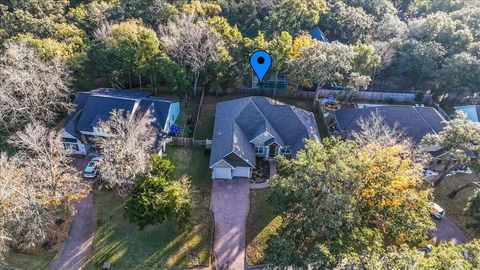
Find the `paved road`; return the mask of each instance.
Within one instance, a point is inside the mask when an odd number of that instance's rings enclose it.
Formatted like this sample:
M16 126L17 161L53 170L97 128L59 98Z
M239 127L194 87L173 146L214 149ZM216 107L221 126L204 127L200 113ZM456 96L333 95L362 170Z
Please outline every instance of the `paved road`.
M214 263L215 269L244 269L245 259L245 225L249 210L249 189L250 187L248 179L235 179L227 181L221 180L213 180L211 199L211 209L214 214L215 227L214 250Z
M439 220L437 219L434 220L436 224L436 228L435 237L437 243L441 243L444 242L453 241L455 245L466 243L467 239L465 235L457 225L451 221L448 217L444 217L444 218Z
M55 259L50 267L50 270L60 270L83 269L90 251L96 228L96 215L94 203L93 194L91 193L81 201L74 202L73 205L76 209L76 213L69 228L68 236L64 243L63 247L59 254ZM90 159L89 157L84 159L79 159L75 161L75 167L82 171Z

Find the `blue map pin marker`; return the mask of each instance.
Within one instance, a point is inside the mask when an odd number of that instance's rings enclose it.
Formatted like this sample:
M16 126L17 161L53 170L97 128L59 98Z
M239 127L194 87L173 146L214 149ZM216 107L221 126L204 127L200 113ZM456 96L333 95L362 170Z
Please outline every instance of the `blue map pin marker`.
M262 82L272 63L272 61L271 57L267 52L263 50L260 50L255 52L251 55L250 62L251 66L257 76L260 83Z

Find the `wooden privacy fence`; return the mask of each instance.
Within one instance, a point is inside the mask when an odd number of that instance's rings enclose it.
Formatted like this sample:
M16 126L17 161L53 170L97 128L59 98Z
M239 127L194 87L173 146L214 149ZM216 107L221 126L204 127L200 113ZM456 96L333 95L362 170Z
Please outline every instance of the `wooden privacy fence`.
M251 95L267 96L274 97L285 97L300 98L311 99L315 98L315 92L313 91L294 91L276 90L272 89L252 88L235 88L233 92Z
M383 92L359 91L355 91L357 92L352 93L354 100L375 101L389 102L408 103L415 103L416 93L405 93ZM346 99L348 94L351 92L343 90L338 90L318 89L319 97L326 97L333 96L340 99Z
M195 124L193 134L193 138L195 138L196 133L200 116L203 103L204 99L205 91L203 88L200 102L198 108Z
M182 137L173 137L172 136L171 141L180 146L189 147L198 147L210 149L211 147L212 141L207 139L205 140L196 140L192 138Z

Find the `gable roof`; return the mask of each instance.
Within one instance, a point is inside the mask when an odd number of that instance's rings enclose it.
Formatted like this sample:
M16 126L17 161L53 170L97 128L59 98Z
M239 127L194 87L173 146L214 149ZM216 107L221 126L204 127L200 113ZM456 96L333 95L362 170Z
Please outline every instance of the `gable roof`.
M338 129L350 133L354 131L361 131L358 122L361 118L367 119L373 112L376 112L384 118L385 123L392 127L396 126L404 132L404 135L411 138L414 143L419 143L425 135L439 133L443 128L445 119L439 114L437 110L431 107L421 107L394 105L388 106L373 107L358 109L342 109L335 111L335 115Z
M76 129L79 131L93 132L93 128L99 122L108 120L111 111L116 110L122 110L129 113L133 112L136 101L135 99L121 98L108 96L104 96L90 95L87 99L79 120L77 124Z
M150 111L155 119L154 126L160 131L164 129L168 114L171 104L178 102L178 100L152 97L152 93L139 91L125 90L118 90L106 88L102 88L86 92L79 92L76 96L74 102L76 110L69 118L65 126L66 131L80 140L80 132L93 132L93 128L98 122L108 120L110 113L114 110L122 110L128 113L132 113L136 114Z
M266 97L253 96L249 97L226 101L217 103L216 109L214 129L210 162L210 167L233 153L244 162L242 166L250 165L255 167L255 152L253 144L249 142L262 133L267 132L272 135L275 142L282 146L292 146L292 155L304 147L303 139L308 139L319 140L320 138L313 113L277 101ZM233 166L239 163L233 164L229 161L227 161Z

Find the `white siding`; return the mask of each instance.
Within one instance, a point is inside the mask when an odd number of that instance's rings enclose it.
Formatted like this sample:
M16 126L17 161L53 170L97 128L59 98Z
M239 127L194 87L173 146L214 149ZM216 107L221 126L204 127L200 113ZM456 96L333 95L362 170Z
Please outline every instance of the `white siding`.
M212 178L217 179L232 179L232 169L230 168L215 167L217 168L213 168L212 174Z
M250 178L250 174L251 168L247 167L238 167L232 170L232 177L239 177Z
M84 144L80 141L77 139L72 135L66 131L64 131L63 136L65 138L71 139L75 139L76 140L76 144L78 149L78 151L74 151L74 154L79 155L86 155L86 148ZM72 144L74 143L70 143L68 144Z

